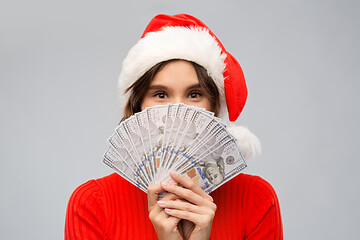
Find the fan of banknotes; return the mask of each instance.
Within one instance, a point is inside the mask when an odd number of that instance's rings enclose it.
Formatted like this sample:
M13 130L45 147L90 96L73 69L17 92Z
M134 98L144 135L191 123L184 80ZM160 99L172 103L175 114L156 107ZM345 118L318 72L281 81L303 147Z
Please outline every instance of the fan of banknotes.
M148 185L170 180L169 171L174 171L192 180L200 186L205 192L209 193L240 173L246 166L246 164L235 139L228 131L225 124L211 112L204 109L182 104L170 104L151 107L147 108L123 121L117 127L114 134L109 139L110 146L104 155L103 162L124 178L145 192L147 192Z

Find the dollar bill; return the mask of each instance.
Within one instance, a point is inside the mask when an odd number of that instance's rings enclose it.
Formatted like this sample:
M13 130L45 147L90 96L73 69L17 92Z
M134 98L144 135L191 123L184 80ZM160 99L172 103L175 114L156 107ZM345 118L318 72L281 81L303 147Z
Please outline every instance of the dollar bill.
M145 192L147 192L147 189L145 184L141 178L140 177L138 172L134 172L131 167L127 164L113 147L109 147L104 156L103 161L104 163L113 169L120 175L127 180Z
M217 188L224 184L240 173L243 169L247 167L244 159L235 140L231 138L222 148L223 150L221 154L218 153L214 154L210 153L207 157L203 159L199 162L199 166L201 166L201 170L206 179L208 179L210 183L208 187L205 189L205 192L209 193L213 191Z
M136 115L135 116L141 138L144 151L144 155L146 156L146 160L149 164L149 170L151 174L151 179L153 179L156 173L154 168L155 166L154 164L155 158L152 152L151 145L151 139L149 130L149 126L147 112L143 111L139 113L134 114Z
M199 144L191 151L187 152L185 160L181 161L181 164L179 164L173 170L177 172L183 173L192 168L203 158L209 154L217 149L217 153L222 150L218 148L221 147L223 143L227 141L231 138L225 128L216 124L215 127L211 127L209 132L206 131L201 132L203 133L205 132L204 137L201 137L201 144ZM170 180L167 177L166 180Z
M124 178L145 192L150 184L170 180L169 171L175 171L193 181L205 191L209 193L231 179L247 166L235 139L228 131L225 124L211 112L204 109L183 104L167 104L148 108L136 114L121 122L109 139L110 145L103 158L103 162Z
M176 160L174 165L168 170L176 170L180 168L185 164L187 164L190 160L192 155L197 152L199 148L206 144L208 139L216 133L222 126L215 120L205 114L198 112L193 120L194 122L195 129L191 129L187 132L187 136L192 136L190 137L194 138L189 141L182 141L183 145L182 147L183 151L179 153Z
M144 174L146 174L146 178L148 179L149 183L152 181L152 172L150 168L150 159L147 155L143 142L143 139L141 135L137 120L134 116L132 116L124 121L122 124L123 125L129 141L131 145L133 152L134 154L135 152L136 159L138 163L143 170Z
M148 117L148 121L150 138L151 155L153 158L153 168L155 173L155 177L153 178L152 183L158 183L157 179L159 174L160 168L161 149L163 145L164 131L168 109L168 105L161 105L145 109Z
M177 109L180 107L179 104L169 104L167 113L164 131L164 140L161 149L160 167L161 169L160 176L162 175L162 171L165 170L166 162L166 157L168 153L169 149L169 146L174 140L175 135L172 129L177 127L173 125L175 125L180 123L181 122L176 122L176 117Z
M128 136L127 131L127 130L124 124L121 124L115 129L119 137L119 140L125 148L126 151L123 151L118 154L124 154L127 158L126 157L127 162L132 163L133 163L146 183L147 183L147 186L150 182L150 181L146 172L146 170L145 165L139 160L141 159L133 147Z
M177 128L173 128L173 135L175 136L173 142L170 147L168 156L166 159L166 164L165 169L170 169L177 158L179 153L185 151L183 141L187 142L190 141L196 137L196 134L194 122L192 121L194 116L197 111L195 108L189 107L185 105L180 105L177 111L176 118L175 122L178 121Z
M178 173L184 176L191 176L192 179L197 179L199 185L205 192L209 193L213 191L237 175L241 171L247 166L238 148L234 139L229 140L226 136L220 143L216 148L204 155L198 158L194 158L191 164L187 167L183 167L183 169L180 169Z

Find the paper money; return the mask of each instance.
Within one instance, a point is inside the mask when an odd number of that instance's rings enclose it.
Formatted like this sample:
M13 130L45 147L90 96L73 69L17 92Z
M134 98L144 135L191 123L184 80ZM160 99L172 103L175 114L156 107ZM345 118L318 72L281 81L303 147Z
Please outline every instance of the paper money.
M109 147L104 156L103 160L105 164L114 169L117 173L130 182L141 189L141 190L146 191L146 186L144 182L140 178L138 172L133 172L133 171L130 166L128 166L124 160L119 156L117 152L114 148L110 147Z
M103 162L113 169L121 176L145 192L147 192L148 185L170 180L169 173L174 171L192 180L208 193L214 190L234 177L245 168L246 164L236 141L227 130L225 124L211 112L204 109L182 104L170 104L151 107L147 108L123 121L116 127L115 132L109 139L110 146L104 155Z

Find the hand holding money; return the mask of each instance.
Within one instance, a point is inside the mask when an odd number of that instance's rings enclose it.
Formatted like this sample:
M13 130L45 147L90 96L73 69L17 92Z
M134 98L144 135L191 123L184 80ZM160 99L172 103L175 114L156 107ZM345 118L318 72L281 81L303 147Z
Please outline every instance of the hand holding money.
M181 219L173 216L169 216L166 212L164 208L160 207L158 203L159 194L165 191L160 184L154 184L149 186L147 190L148 192L148 202L149 218L153 225L157 234L159 240L164 239L185 239L181 233L178 228L178 224ZM173 201L179 198L176 195L171 193L167 193L162 199L165 201Z
M170 184L166 182L161 183L162 188L168 192L158 203L159 206L164 209L169 216L179 219L188 220L181 226L184 239L209 239L211 231L212 222L215 215L216 207L211 196L206 193L197 185L192 181L178 174L171 172L170 174L172 178L178 184ZM175 199L169 199L165 197L169 194L173 194L180 198L180 202Z

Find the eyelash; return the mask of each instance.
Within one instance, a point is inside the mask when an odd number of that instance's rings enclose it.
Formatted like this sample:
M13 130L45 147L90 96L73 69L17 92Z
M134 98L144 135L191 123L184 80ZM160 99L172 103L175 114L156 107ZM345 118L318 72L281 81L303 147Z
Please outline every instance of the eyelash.
M164 95L167 96L167 93L165 92L159 91L161 92L157 92L152 95L157 98L164 99L158 96L160 95Z
M192 92L188 93L188 97L191 98L197 98L203 96L203 95L200 91L194 90L196 91L190 91ZM157 92L153 94L153 97L160 98L160 99L164 99L164 98L168 97L166 92L160 91L161 92ZM192 97L193 93L194 94L198 95L196 97ZM160 97L160 95L164 95L164 97Z
M199 91L196 90L191 92L187 95L192 98L191 95L196 94L197 94L197 97L201 97L202 95L203 94Z

